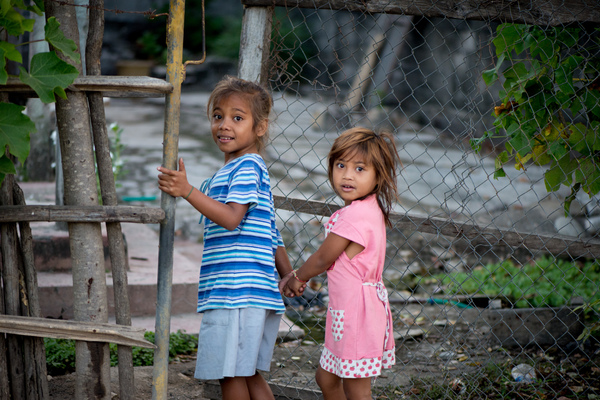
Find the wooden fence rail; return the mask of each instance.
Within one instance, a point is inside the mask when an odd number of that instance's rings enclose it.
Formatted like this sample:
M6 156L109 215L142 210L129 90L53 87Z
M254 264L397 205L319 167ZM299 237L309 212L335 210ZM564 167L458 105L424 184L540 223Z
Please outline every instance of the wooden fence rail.
M416 231L429 234L440 234L450 238L467 240L473 248L477 246L505 246L517 249L523 247L534 253L538 251L545 252L558 256L568 256L574 258L600 258L600 240L591 238L579 239L571 237L555 235L551 236L507 230L496 228L489 228L466 222L458 222L448 219L433 217L414 216L409 214L401 214L393 213L390 218L394 229L402 231ZM280 196L274 196L275 207L283 210L306 213L323 216L329 216L340 207L339 206L322 202L293 199Z
M159 208L138 207L130 206L62 206L52 205L34 206L0 206L0 223L15 222L55 221L72 222L119 222L142 223L146 224L159 223L165 218L165 212Z
M413 15L434 18L448 18L531 24L543 26L554 26L565 25L577 22L596 24L600 23L600 4L596 1L574 0L552 0L534 1L513 0L509 1L501 0L480 1L476 0L447 1L429 0L374 0L368 1L354 0L241 0L245 6L277 6L289 8L301 8L354 11L369 13L380 13Z

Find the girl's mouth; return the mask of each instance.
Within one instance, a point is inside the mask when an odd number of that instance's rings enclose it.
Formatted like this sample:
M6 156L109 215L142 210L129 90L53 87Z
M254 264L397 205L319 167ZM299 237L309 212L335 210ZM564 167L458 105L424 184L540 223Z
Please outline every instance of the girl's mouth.
M219 136L217 137L219 141L223 143L232 141L233 139L232 137L226 136Z

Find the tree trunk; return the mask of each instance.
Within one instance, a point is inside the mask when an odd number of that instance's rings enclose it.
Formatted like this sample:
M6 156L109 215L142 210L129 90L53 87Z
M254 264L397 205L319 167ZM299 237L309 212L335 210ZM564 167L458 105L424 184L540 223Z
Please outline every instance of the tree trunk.
M57 99L56 106L57 124L59 133L64 183L64 205L98 205L98 198L88 105L85 93L79 92L69 92L67 99ZM106 292L106 279L101 228L99 223L69 223L70 247L73 273L74 309L75 319L79 321L106 323L108 319ZM109 343L80 342L76 341L76 379L75 398L80 399L111 399ZM46 18L54 16L60 23L65 36L78 44L79 40L75 8L71 5L59 5L54 2L46 2ZM60 54L65 61L71 61ZM82 65L75 65L81 70Z

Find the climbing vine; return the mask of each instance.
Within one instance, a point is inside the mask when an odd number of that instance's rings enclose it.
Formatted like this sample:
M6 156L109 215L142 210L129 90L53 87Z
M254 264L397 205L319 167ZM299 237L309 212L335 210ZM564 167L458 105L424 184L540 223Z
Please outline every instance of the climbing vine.
M53 50L36 54L31 59L29 66L24 65L22 56L18 48L30 43L21 43L16 45L6 40L0 40L0 85L5 85L10 78L16 78L9 75L7 68L8 62L15 62L18 66L19 72L18 79L32 88L43 103L53 103L57 97L66 98L65 88L72 84L78 75L77 68L59 58L55 52L59 51L76 63L81 63L76 43L66 38L60 28L60 24L53 16L46 21L44 40L48 42ZM5 174L14 174L16 170L13 158L23 163L29 154L30 146L30 135L36 131L35 125L24 112L25 107L12 103L0 102L0 147L3 151L0 155L0 183L4 180ZM23 14L35 13L43 16L44 0L25 1L21 0L0 0L0 37L10 36L19 37L28 32L32 32L34 25L34 19L26 18Z
M495 67L482 73L485 83L490 86L501 80L502 88L499 92L502 104L494 108L495 130L488 132L481 138L472 141L473 148L479 152L481 141L492 138L504 139L506 149L496 157L495 178L506 176L503 165L513 159L516 169L525 169L529 163L548 166L544 176L547 191L556 191L563 185L571 188L571 193L565 200L565 214L569 212L570 204L580 190L592 196L600 192L600 50L599 29L589 30L561 27L550 28L513 24L503 24L498 27L492 43L495 48L497 59Z

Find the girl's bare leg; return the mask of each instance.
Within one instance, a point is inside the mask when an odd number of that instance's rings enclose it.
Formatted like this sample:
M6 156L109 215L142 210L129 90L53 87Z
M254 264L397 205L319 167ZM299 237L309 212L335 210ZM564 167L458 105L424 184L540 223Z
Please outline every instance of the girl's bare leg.
M246 381L246 377L227 377L219 380L221 388L223 400L249 400L251 399L250 395Z
M250 377L228 377L220 380L222 395L222 400L274 400L274 396L267 382L257 371L256 374Z
M344 391L348 400L371 400L371 378L355 378L353 379L344 379L343 382Z
M256 372L254 376L249 377L245 377L248 390L250 395L250 399L255 400L274 400L274 396L269 385L260 373Z
M344 391L344 387L341 378L323 369L319 366L316 373L316 380L322 392L324 400L346 400L346 395Z

